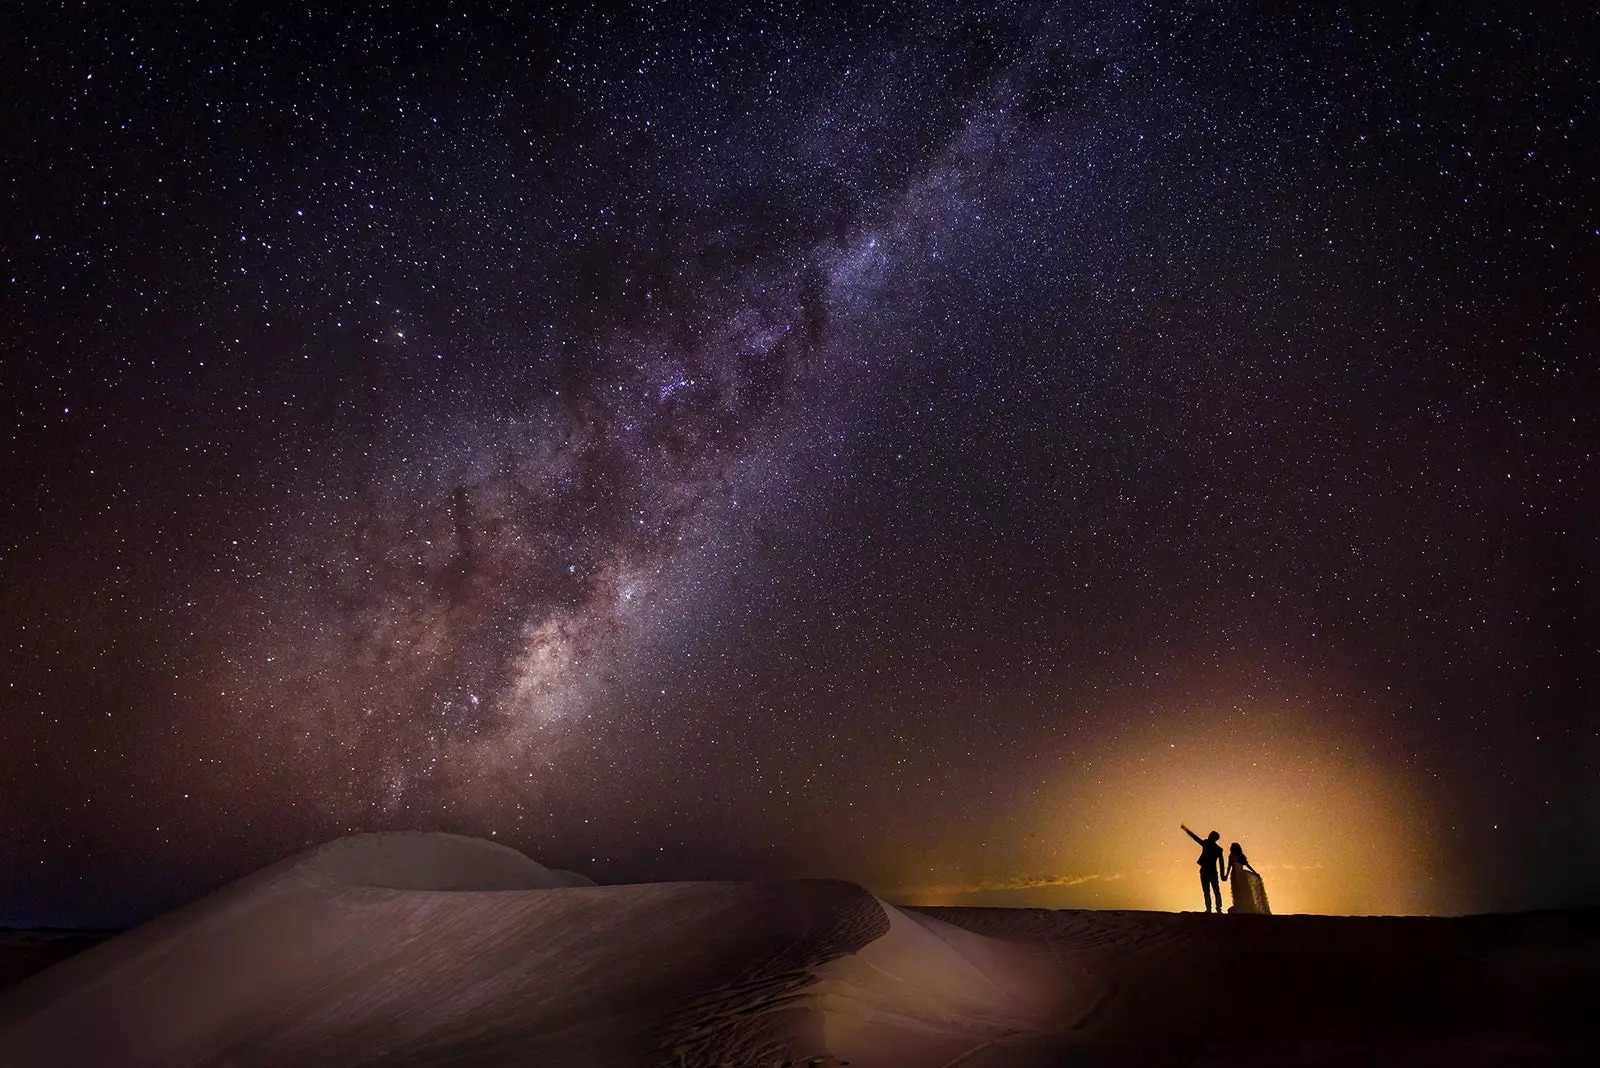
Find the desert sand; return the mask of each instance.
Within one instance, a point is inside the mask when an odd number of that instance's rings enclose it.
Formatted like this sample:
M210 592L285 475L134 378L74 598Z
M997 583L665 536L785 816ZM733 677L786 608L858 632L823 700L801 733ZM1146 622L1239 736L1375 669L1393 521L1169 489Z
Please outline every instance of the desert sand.
M856 885L833 881L668 883L601 887L491 842L445 834L357 835L302 853L0 989L0 1063L10 1068L79 1066L322 1065L827 1065L990 1068L1069 1064L1600 1064L1600 911L1582 911L1448 919L1255 916L991 909L894 908ZM14 937L0 975L17 976L82 944Z

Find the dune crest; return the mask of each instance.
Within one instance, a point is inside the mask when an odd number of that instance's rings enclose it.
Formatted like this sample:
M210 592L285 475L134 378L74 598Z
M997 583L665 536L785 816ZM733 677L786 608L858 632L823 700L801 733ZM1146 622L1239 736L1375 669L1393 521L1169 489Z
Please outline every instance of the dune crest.
M404 832L363 833L335 840L300 855L300 866L309 873L349 885L393 889L451 891L533 890L595 885L592 879L578 873L547 868L516 850L496 842L446 833Z

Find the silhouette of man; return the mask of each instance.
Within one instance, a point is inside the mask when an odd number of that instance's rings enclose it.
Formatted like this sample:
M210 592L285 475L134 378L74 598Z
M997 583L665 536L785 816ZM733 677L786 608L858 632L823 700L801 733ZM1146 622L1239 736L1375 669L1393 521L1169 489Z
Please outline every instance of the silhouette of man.
M1224 853L1219 843L1220 833L1214 830L1203 840L1185 825L1179 825L1196 843L1201 845L1202 851L1197 861L1200 869L1200 879L1207 912L1211 913L1213 897L1215 898L1217 915L1223 913L1223 904L1220 890L1219 867L1223 860Z

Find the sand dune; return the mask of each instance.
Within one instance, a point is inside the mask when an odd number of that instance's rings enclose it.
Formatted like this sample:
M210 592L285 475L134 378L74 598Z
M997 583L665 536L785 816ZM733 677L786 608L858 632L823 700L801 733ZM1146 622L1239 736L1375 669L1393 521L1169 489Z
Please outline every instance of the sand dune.
M291 858L0 991L0 1063L8 1067L100 1065L715 1065L832 1064L994 1068L1042 1064L1261 1063L1584 1063L1600 1044L1589 1007L1600 990L1600 918L1586 913L1439 921L894 908L848 882L678 883L599 887L489 842L446 835L360 835Z
M691 883L598 887L491 843L442 835L364 835L331 844L262 871L184 909L102 944L17 986L0 1003L0 1063L11 1065L338 1064L745 1064L828 1059L834 1046L871 1051L905 1037L939 1036L938 1049L958 1049L1048 1017L1060 999L1048 993L1049 957L894 909L852 884L820 881L769 884Z

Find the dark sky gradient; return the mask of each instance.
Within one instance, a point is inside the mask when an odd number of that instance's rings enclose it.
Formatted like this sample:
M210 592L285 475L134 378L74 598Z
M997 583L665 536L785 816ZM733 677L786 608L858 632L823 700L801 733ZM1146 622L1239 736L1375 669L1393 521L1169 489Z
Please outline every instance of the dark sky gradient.
M5 414L0 490L0 924L127 922L307 844L353 830L416 827L489 835L602 880L840 875L875 887L1041 885L1091 877L1093 843L1133 827L1039 823L1053 795L1129 815L1156 804L1175 871L1192 878L1177 822L1207 823L1208 789L1179 791L1139 747L1187 748L1221 789L1245 762L1335 758L1295 765L1254 794L1263 820L1224 831L1340 882L1348 858L1304 842L1371 837L1317 800L1381 781L1405 885L1370 908L1454 912L1600 902L1600 553L1595 414L1600 395L1600 64L1594 15L1530 15L1513 4L1355 16L1321 6L1113 3L919 10L917 5L657 5L654 10L308 12L269 5L24 5L5 18L0 69L0 392Z

